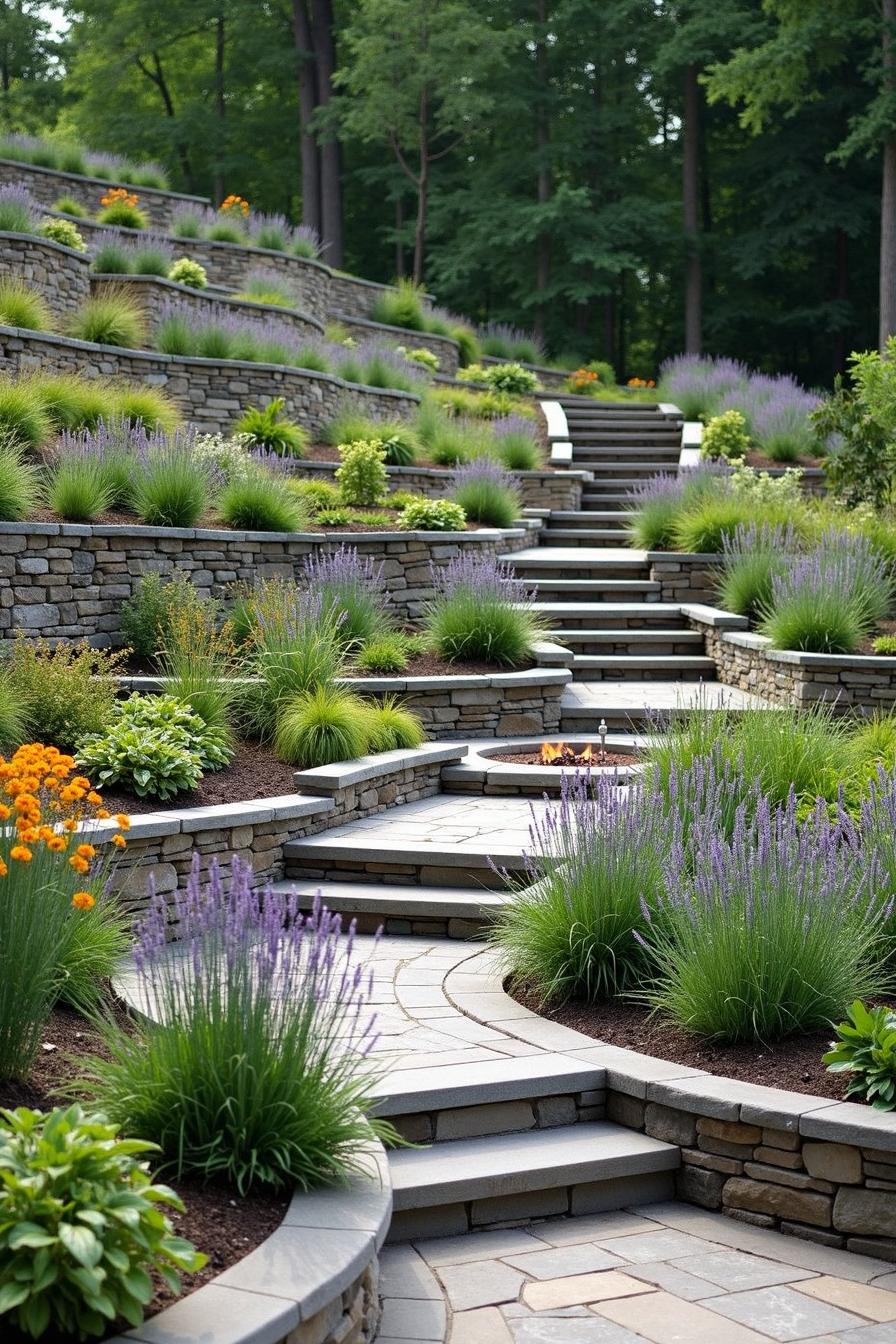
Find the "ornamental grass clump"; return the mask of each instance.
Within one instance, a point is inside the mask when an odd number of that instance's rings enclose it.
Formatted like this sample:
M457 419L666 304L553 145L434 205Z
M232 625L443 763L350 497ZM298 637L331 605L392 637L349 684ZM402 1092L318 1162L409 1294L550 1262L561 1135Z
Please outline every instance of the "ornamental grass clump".
M0 186L0 232L34 234L37 228L38 206L25 187L13 185Z
M207 508L209 496L209 480L197 464L192 450L195 433L190 431L177 431L171 436L156 434L144 435L138 443L133 472L132 495L133 507L142 521L152 526L173 527L193 527Z
M795 558L785 572L773 576L771 600L759 627L776 648L819 653L853 653L870 634L877 622L890 613L894 594L894 577L882 556L864 535L829 528L821 536L815 548Z
M749 370L745 364L729 358L717 358L689 355L683 355L665 361L660 369L659 393L662 399L676 403L686 420L695 421L715 414L724 397L743 392L749 377Z
M661 894L667 825L659 809L644 808L639 794L618 788L616 779L575 772L563 775L560 801L549 801L542 816L533 820L526 882L500 910L489 936L516 984L530 986L543 999L605 999L642 985L649 965L648 951L635 935L648 931L647 910L656 907Z
M530 658L534 644L542 633L542 625L532 606L532 596L506 565L490 557L464 553L453 558L443 567L431 566L432 579L437 595L429 607L426 618L427 633L441 656L450 661L480 661L500 666L517 666Z
M451 478L449 487L453 500L464 509L467 518L480 523L498 527L510 527L520 515L521 500L513 477L509 471L499 463L489 458L480 458L456 468Z
M723 573L718 592L723 607L729 611L756 619L769 609L772 599L772 583L774 576L785 573L799 549L799 542L792 524L750 523L737 527L733 533L723 537Z
M384 290L373 303L370 315L373 321L412 330L423 331L425 327L425 320L422 289L412 281L399 278L394 289Z
M218 507L225 522L238 529L285 533L297 532L307 525L308 514L299 497L289 489L287 484L257 465L249 473L231 481L223 488L218 500Z
M244 597L245 624L247 628L249 656L246 672L259 678L258 684L247 687L244 710L250 731L265 742L273 738L281 708L288 700L322 685L330 685L341 670L344 657L344 643L340 633L338 620L321 596L290 582L272 580L260 583Z
M664 891L656 913L650 911L650 929L643 937L654 962L653 982L644 995L647 1002L683 1029L723 1041L768 1041L796 1032L819 1030L841 1015L856 996L878 995L890 988L881 950L892 897L882 901L875 889L872 854L844 843L840 825L830 821L823 803L811 817L799 822L794 795L781 807L758 793L750 802L741 804L729 837L721 834L714 816L693 815L686 842L677 837L670 850Z
M103 858L95 842L101 825L110 815L87 778L77 773L74 759L51 746L33 743L22 746L8 759L0 757L0 1079L24 1077L32 1066L52 1003L60 996L83 1003L97 998L100 976L109 975L126 942L111 900L104 894L112 858ZM117 934L111 962L90 956L90 933L100 926L92 921L87 932L77 926L97 909ZM102 852L109 856L124 847L128 818L120 815L113 845ZM67 962L75 950L77 975L70 977Z
M530 363L537 363L545 358L544 348L533 334L506 323L489 322L483 330L480 340L482 353L487 356Z
M103 456L95 452L90 436L81 436L80 440L72 441L73 436L66 436L68 442L61 446L49 470L46 493L49 507L62 518L69 521L82 522L93 520L110 508L116 500L117 491L115 478Z
M22 448L5 436L0 442L0 521L20 521L28 516L41 501L42 493L37 468L24 460Z
M216 861L203 885L197 856L186 890L174 894L173 905L182 940L174 949L168 941L169 898L153 895L147 917L138 925L135 957L147 1013L130 1033L111 1026L103 1035L110 1058L93 1060L87 1085L91 1098L112 1121L161 1145L165 1171L230 1183L241 1195L254 1188L305 1189L341 1180L364 1167L364 1146L372 1134L394 1142L393 1127L371 1115L376 1074L369 1057L377 1041L372 968L365 965L355 941L353 924L343 933L341 917L330 913L317 896L310 915L300 915L298 897L269 885L253 888L252 867L234 855L226 886Z
M301 457L309 441L308 433L284 414L285 399L281 397L272 399L265 407L248 407L233 426L233 433L244 438L248 443L285 457Z
M340 636L346 647L363 643L388 632L391 622L389 614L389 598L383 582L384 565L368 555L362 557L357 548L343 543L333 552L312 551L305 557L303 579L309 591L318 596L337 622Z
M278 713L274 743L277 754L282 760L302 768L313 768L341 761L355 759L367 753L371 727L368 709L364 701L350 691L327 685L319 685L286 702Z
M93 343L125 348L145 347L147 340L145 313L125 287L116 288L110 283L103 293L89 298L76 315L70 319L67 328L68 334L74 338Z
M499 416L492 422L491 431L493 449L508 470L517 471L526 471L538 469L542 464L542 455L532 421L519 414Z
M36 331L51 331L53 327L53 320L47 303L39 292L30 288L21 281L8 277L0 280L0 325Z

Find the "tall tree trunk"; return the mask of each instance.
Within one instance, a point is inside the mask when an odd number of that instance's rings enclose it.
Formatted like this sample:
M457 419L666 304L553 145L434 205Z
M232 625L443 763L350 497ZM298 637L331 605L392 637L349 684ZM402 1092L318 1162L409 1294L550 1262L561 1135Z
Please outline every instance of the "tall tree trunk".
M343 266L344 253L341 146L334 134L328 132L328 137L319 146L321 236L325 251L325 260L333 266ZM316 59L316 100L318 108L325 108L332 97L335 64L334 25L332 0L312 0L312 36Z
M396 278L403 278L405 274L405 255L403 237L404 220L403 201L399 194L395 201L395 272Z
M152 68L147 67L139 56L133 58L140 72L152 82L159 92L167 117L175 119L175 110L173 100L164 72L158 52L154 50L151 54L152 60ZM197 184L186 144L178 140L176 148L187 191L195 194Z
M686 256L685 295L685 352L700 354L702 347L702 275L699 227L700 195L699 188L700 98L697 67L689 64L685 73L684 96L683 153L683 220Z
M425 84L421 91L419 109L419 175L417 179L417 211L415 227L413 279L416 284L422 284L424 279L426 228L427 221L429 170L428 114L428 91Z
M215 68L214 79L217 126L217 140L212 194L215 205L219 207L225 196L224 157L226 148L225 99L225 58L226 42L225 19L223 14L218 14L216 21L215 44Z
M882 350L888 337L896 332L896 132L890 131L884 143L882 170L880 260L879 279L879 343ZM882 0L883 28L883 64L885 89L891 96L896 86L896 0Z
M302 223L322 234L320 167L318 146L310 127L316 104L316 88L315 57L311 27L306 0L293 0L293 25L295 44L299 110L302 213Z
M536 76L537 80L536 122L537 172L536 187L538 204L543 207L550 201L552 188L549 161L549 123L547 105L549 76L546 31L548 16L548 0L536 0L536 17L539 30L535 45ZM535 335L539 341L544 341L546 312L545 295L550 277L551 254L549 232L542 227L536 242L536 304L534 322Z

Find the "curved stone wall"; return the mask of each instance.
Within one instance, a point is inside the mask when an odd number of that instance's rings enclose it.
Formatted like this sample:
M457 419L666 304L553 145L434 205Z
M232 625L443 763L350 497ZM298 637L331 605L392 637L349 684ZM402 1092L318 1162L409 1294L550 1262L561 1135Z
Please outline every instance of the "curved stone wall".
M55 317L65 318L78 311L90 293L88 262L85 255L50 240L24 234L0 232L0 275L23 282L41 294Z
M360 341L381 337L396 345L402 345L409 349L423 348L432 352L439 360L439 373L453 378L459 366L459 347L457 342L450 338L428 333L415 331L355 317L336 311L331 314L333 319L346 327L352 337Z
M119 292L123 286L131 291L134 298L145 311L150 332L155 334L168 304L175 301L180 309L185 307L202 319L212 316L216 309L222 309L255 325L270 321L290 329L299 340L310 340L323 335L324 325L314 318L295 309L282 308L274 305L240 301L173 282L160 277L130 275L126 276L97 274L90 275L90 292L100 294L112 287Z
M379 295L393 291L393 286L367 280L338 271L332 270L330 274L330 301L333 311L348 317L369 318L371 309ZM421 297L425 311L431 309L434 301L433 296L424 293Z
M336 376L283 366L171 356L150 352L127 350L0 326L0 366L17 371L38 369L56 373L76 373L89 377L118 376L155 385L172 398L188 420L200 430L210 432L224 431L247 405L283 397L285 414L313 433L319 431L348 400L356 402L363 413L383 417L408 415L420 400L415 395L388 389L366 388L344 382Z
M131 185L121 180L112 180L63 172L0 158L0 186L13 185L23 186L39 204L50 208L58 197L65 195L71 196L86 208L96 212L100 207L100 198L111 188ZM203 206L209 204L205 199L154 188L137 186L131 189L140 197L140 206L145 210L156 227L165 227L178 206L185 204Z
M514 479L519 491L523 508L575 511L580 510L583 485L593 477L590 471L533 470L514 472ZM415 466L387 468L391 487L397 490L414 492L432 498L441 498L448 494L453 473L450 469ZM334 478L338 462L298 460L294 468L298 474L312 478L330 480Z
M315 550L329 552L346 543L383 564L383 580L397 618L417 619L434 593L431 566L441 567L465 548L494 557L528 546L531 533L525 528L458 533L377 533L289 534L200 529L166 529L135 525L28 523L0 523L0 642L14 638L16 630L26 636L76 640L85 638L98 647L120 643L120 607L146 572L187 575L198 589L221 593L237 582L276 577L291 579L300 575L305 557Z

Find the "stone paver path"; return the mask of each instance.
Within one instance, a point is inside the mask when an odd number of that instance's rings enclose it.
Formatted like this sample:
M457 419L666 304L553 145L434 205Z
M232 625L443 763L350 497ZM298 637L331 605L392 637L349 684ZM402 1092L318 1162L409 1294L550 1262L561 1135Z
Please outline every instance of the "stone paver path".
M693 682L616 680L590 682L578 681L563 688L562 706L600 714L610 707L617 710L625 708L636 714L648 707L652 710L659 711L698 706L713 708L725 707L733 710L762 707L768 703L760 697L735 687L712 681Z
M366 846L381 842L384 847L397 843L414 842L423 850L444 846L479 853L519 852L530 847L529 829L534 815L541 816L546 805L542 799L448 795L440 795L390 808L386 812L325 831L317 838L326 843L353 836Z
M438 1341L460 1344L765 1344L769 1341L799 1341L803 1344L893 1344L896 1339L896 1271L887 1263L792 1238L682 1204L670 1203L602 1214L386 1247L381 1258L381 1289L385 1307L378 1344Z

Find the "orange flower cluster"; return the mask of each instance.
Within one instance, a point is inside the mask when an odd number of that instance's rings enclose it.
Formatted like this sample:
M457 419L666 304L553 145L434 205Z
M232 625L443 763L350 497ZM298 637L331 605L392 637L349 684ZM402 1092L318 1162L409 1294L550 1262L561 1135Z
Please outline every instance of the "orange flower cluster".
M20 747L8 761L0 755L0 824L0 847L4 838L12 842L5 859L0 853L0 878L8 876L9 862L31 864L41 847L49 854L68 854L67 863L79 876L88 874L98 850L89 842L74 843L80 822L107 820L111 814L86 777L74 774L75 760L54 747L33 743ZM115 816L119 830L112 838L113 845L122 849L127 843L122 833L130 827L130 819L125 813ZM77 891L71 904L82 910L91 908L96 901L89 891Z
M628 379L627 386L633 388L654 388L656 385L655 380L651 379L647 380L635 377Z
M230 214L239 214L244 217L248 216L250 208L249 203L246 199L234 194L230 194L224 199L219 208L219 213Z
M136 207L140 198L136 193L130 192L124 188L112 188L105 195L101 197L101 205L105 207L118 204L122 204L132 207Z
M568 382L571 391L575 392L588 393L594 385L600 381L598 372L582 367L569 375Z

